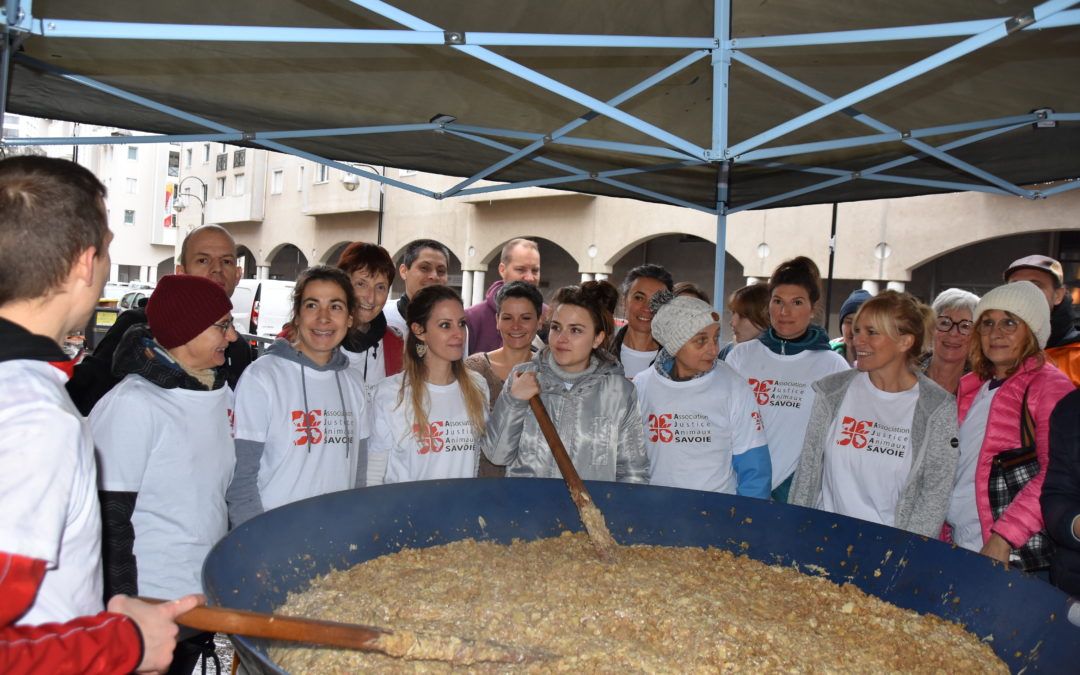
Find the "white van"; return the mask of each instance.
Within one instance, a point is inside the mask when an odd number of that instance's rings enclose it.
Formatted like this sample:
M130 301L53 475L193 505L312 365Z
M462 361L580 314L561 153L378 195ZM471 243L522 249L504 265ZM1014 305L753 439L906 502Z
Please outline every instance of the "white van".
M273 338L279 334L286 323L291 319L292 309L292 295L295 285L295 281L242 279L238 284L232 296L234 324L238 332L261 337Z

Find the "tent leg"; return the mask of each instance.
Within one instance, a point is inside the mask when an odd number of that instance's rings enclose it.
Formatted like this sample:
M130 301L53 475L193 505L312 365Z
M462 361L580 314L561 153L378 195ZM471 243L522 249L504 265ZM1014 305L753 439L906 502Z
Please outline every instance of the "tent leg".
M719 203L718 208L716 235L716 244L714 280L714 308L722 315L724 311L725 301L725 277L726 245L727 215L723 205Z

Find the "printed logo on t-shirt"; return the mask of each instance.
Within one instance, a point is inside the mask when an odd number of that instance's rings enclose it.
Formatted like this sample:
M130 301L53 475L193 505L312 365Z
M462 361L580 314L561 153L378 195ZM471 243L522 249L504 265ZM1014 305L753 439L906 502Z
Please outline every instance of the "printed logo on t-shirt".
M692 414L666 413L668 414L649 414L647 419L650 435L650 442L671 443L712 443L710 420L706 415Z
M314 409L309 411L295 410L290 413L291 421L295 435L293 445L298 446L313 446L317 445L350 444L353 437L352 433L346 434L355 430L352 411L320 409Z
M301 410L295 410L291 412L291 418L297 435L293 445L302 446L309 444L314 445L319 444L322 440L321 418L322 410L311 410L309 414Z
M755 427L755 431L762 431L763 425L761 414L757 411L751 412L751 417Z
M853 448L900 458L904 457L909 443L911 429L882 425L870 420L860 420L845 415L836 445L849 446Z
M758 405L765 406L801 408L806 387L805 383L794 381L760 380L753 378L748 378L748 382L754 392Z
M758 380L750 377L749 383L753 390L758 404L761 405L767 405L770 399L769 395L771 387L775 380Z
M229 423L230 435L233 438L235 438L235 411L229 407L226 411L227 417Z
M855 448L861 449L867 446L867 436L874 423L868 420L857 420L849 416L845 416L842 423L841 437L836 444L843 446L850 445Z
M439 420L430 423L425 431L419 424L414 424L412 428L413 434L417 442L417 454L424 455L446 452L472 451L475 447L475 441L471 423L467 421L456 421Z
M419 424L413 424L413 432L418 441L418 454L422 455L430 453L436 453L441 452L444 446L444 442L442 429L443 421L437 421L430 424L426 434L424 433Z

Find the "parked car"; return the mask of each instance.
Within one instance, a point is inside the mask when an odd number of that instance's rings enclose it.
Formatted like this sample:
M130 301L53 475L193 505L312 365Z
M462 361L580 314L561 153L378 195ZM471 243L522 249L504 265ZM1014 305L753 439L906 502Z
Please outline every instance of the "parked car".
M290 320L292 311L292 295L295 285L295 281L242 279L232 295L234 324L239 332L259 337L272 338L279 334L286 323Z

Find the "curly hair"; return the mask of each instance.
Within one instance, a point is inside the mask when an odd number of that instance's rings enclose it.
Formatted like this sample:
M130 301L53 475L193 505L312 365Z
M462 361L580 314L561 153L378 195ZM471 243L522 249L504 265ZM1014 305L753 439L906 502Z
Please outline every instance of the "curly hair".
M586 282L579 286L573 285L561 288L556 292L553 302L552 315L561 304L573 305L586 310L592 319L596 331L605 333L601 344L592 351L594 355L604 360L610 360L614 358L607 352L615 331L613 312L619 300L618 290L609 282L603 280Z

